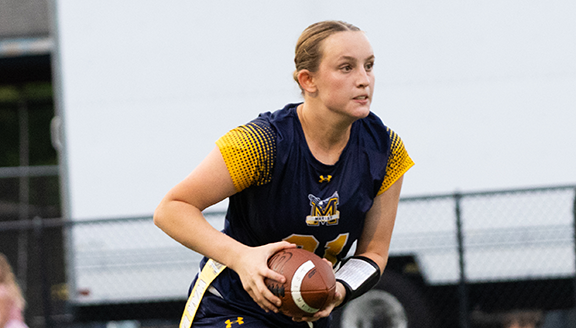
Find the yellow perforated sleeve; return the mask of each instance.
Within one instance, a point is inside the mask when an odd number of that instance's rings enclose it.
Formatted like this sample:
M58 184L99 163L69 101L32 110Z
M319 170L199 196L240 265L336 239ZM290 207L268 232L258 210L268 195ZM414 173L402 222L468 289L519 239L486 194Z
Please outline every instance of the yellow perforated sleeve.
M267 126L254 123L248 123L248 124L235 128L217 140L216 145L218 146L223 157L235 187L238 192L254 185L261 185L270 182L274 160L276 155L276 142L274 132Z
M388 129L390 136L391 147L387 167L386 175L382 185L378 193L380 195L396 182L407 170L415 164L408 154L400 137L392 130Z

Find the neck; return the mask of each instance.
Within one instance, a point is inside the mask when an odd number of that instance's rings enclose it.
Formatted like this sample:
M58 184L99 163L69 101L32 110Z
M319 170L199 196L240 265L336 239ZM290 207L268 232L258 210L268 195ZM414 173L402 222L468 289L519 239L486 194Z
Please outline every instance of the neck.
M309 148L315 158L325 164L332 165L337 162L342 152L346 146L350 136L351 122L346 122L336 119L333 115L329 115L318 108L307 107L306 102L297 108L298 116Z

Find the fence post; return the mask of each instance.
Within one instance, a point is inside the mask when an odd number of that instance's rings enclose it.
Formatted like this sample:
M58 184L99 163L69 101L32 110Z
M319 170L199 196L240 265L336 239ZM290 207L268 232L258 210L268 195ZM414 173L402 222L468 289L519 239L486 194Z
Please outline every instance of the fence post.
M573 206L572 210L573 220L573 248L575 256L575 260L576 258L576 187L574 190ZM573 275L573 292L574 308L576 311L576 272L574 272ZM575 271L576 269L576 260L575 262Z
M44 323L44 327L49 328L53 328L54 324L52 320L52 310L51 295L47 269L46 264L46 255L44 251L44 226L42 218L36 216L33 220L35 243L35 250L39 263L39 270L41 282L41 289Z
M30 194L30 178L28 173L30 152L29 147L30 142L29 133L29 109L27 103L22 95L22 90L18 90L19 94L18 110L19 130L19 166L24 167L25 173L19 176L19 220L29 220ZM17 262L18 270L18 279L25 294L28 288L28 273L29 269L28 246L28 230L20 230L18 237L18 258Z
M461 197L462 199L461 193L457 192L454 194L457 237L458 251L460 276L458 292L459 296L459 310L460 328L469 328L468 301L467 282L465 268L465 256L463 232L462 228L461 209Z

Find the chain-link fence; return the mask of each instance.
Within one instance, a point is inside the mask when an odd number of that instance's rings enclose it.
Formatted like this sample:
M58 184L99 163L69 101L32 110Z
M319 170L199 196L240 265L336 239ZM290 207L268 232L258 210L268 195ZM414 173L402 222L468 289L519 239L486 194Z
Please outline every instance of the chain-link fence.
M562 187L475 193L465 193L441 196L405 198L400 203L391 249L391 261L398 255L413 256L419 268L418 274L424 279L424 290L433 313L432 318L441 327L468 327L489 324L496 327L505 325L504 321L512 320L506 314L519 311L536 313L556 309L568 309L574 307L574 274L575 270L574 225L575 188L571 186Z
M410 327L504 327L517 319L544 325L547 311L574 308L575 265L574 223L575 185L549 188L512 190L478 193L462 193L425 197L406 197L401 200L391 247L388 269L380 288L391 291L403 303ZM37 219L0 221L0 251L6 253L8 241L17 243L18 236L26 235L29 266L38 285L26 293L30 305L26 317L31 327L176 327L186 300L189 284L198 270L199 255L176 243L153 225L151 217L72 221L66 222L60 219ZM223 213L205 213L208 219L216 228L223 228ZM18 249L8 256L17 262Z

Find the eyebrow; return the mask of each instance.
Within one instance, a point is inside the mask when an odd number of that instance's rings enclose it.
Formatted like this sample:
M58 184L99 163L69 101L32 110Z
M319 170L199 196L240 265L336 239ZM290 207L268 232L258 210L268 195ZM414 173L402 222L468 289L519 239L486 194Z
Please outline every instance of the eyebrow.
M339 58L342 59L355 61L356 59L355 57L349 56L343 56ZM369 60L374 60L376 56L372 55L370 56L365 59L366 61Z

